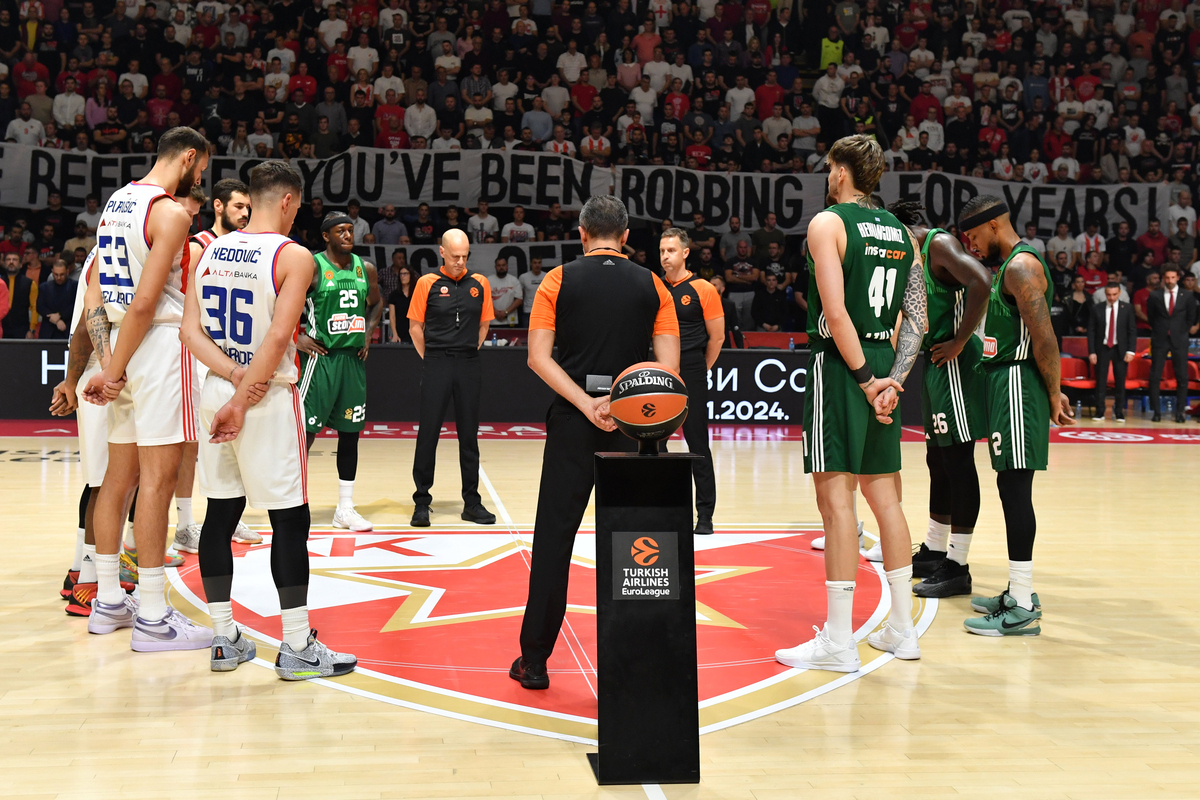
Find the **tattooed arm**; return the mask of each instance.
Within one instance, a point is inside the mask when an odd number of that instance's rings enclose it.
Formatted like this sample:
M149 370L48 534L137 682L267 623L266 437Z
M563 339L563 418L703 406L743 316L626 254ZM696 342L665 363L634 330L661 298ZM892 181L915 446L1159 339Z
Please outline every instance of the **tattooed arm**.
M94 351L97 355L102 366L106 365L111 355L111 349L109 341L111 325L104 307L104 303L98 281L92 281L87 285L83 318L88 338Z
M53 389L52 402L49 410L53 416L67 416L77 408L76 386L79 379L85 370L90 357L94 349L89 336L86 331L86 313L82 313L70 341L68 363L65 379Z
M1047 390L1050 401L1050 421L1056 425L1069 425L1074 423L1068 398L1061 393L1060 352L1050 319L1050 311L1045 299L1047 285L1045 272L1041 264L1034 256L1019 253L1009 264L1005 271L1004 289L1015 298L1022 320L1030 333L1034 358Z
M901 302L901 312L898 329L894 335L895 356L889 378L895 383L883 390L873 401L877 419L886 424L890 424L892 414L899 402L898 389L909 375L921 348L927 323L927 296L920 250L914 243L914 258Z

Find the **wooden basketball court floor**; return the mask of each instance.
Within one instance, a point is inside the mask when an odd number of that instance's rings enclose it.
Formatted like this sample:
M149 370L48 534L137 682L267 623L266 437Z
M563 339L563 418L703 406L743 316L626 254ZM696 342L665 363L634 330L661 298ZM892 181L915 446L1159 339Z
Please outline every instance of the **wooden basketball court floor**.
M1046 613L1041 637L997 640L966 635L967 597L942 601L921 641L923 657L919 662L893 661L810 700L701 737L702 781L698 786L597 787L584 755L592 746L428 713L315 684L284 684L269 670L248 663L230 675L209 672L206 651L141 655L129 651L127 635L88 636L85 621L66 617L56 593L72 551L81 473L68 454L75 440L62 438L0 438L0 523L6 555L0 566L0 796L30 798L672 798L881 798L914 797L1023 798L1144 798L1200 796L1200 631L1194 606L1200 557L1195 543L1194 478L1200 450L1189 444L1052 444L1051 469L1034 483L1039 526L1034 580ZM819 527L812 485L803 473L799 441L725 441L714 444L718 473L718 528ZM412 441L363 441L356 497L361 511L378 524L404 531L410 514ZM524 530L532 529L542 442L483 441L484 501ZM1003 520L983 445L976 450L984 502L970 558L977 593L996 594L1007 581ZM460 530L455 442L443 438L435 489L434 530ZM337 497L332 438L315 445L309 471L314 524L328 526ZM928 482L921 443L904 444L905 510L916 542L924 536ZM496 670L504 671L518 650L515 641L495 654ZM818 578L814 595L813 617L824 617ZM249 512L247 522L266 525L265 512Z

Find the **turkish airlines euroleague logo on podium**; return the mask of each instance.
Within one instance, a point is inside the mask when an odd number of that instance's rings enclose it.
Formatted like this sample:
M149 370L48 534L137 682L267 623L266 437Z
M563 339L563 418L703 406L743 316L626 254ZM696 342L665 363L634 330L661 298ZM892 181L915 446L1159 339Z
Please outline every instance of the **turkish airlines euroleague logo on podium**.
M613 599L678 599L680 588L678 560L677 534L673 532L612 532Z

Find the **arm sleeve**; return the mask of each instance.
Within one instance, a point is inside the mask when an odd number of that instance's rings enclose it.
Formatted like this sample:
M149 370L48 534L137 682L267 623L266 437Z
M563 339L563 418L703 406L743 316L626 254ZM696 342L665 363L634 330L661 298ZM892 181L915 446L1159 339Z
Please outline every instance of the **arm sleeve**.
M680 334L678 322L673 299L670 293L657 275L651 275L659 300L659 307L656 315L653 332L653 336L666 335L672 335L678 337Z
M701 279L696 279L691 282L699 296L703 313L704 320L708 321L725 317L720 297L715 288L708 281Z
M480 286L480 290L483 296L483 303L480 320L483 321L490 321L495 317L495 313L491 293L490 285L486 277L476 274L474 276Z
M419 279L411 295L407 318L419 322L425 322L428 292L431 284L437 280L436 274L431 273Z
M562 280L562 267L549 270L538 288L534 298L529 325L529 330L540 329L556 331L556 323L557 302Z

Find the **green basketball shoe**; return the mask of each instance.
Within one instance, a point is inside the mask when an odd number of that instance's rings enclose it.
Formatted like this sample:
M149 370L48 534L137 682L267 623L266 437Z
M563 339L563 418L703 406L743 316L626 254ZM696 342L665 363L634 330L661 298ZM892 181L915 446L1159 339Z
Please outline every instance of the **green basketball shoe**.
M996 612L1000 607L1002 598L1008 591L1006 586L1005 592L1000 595L992 597L972 597L970 605L972 609L984 614L991 614ZM1036 609L1040 609L1041 605L1037 594L1035 591L1032 595L1032 601Z
M1027 610L1017 605L1015 601L1007 591L1000 596L1000 607L995 611L980 618L972 618L964 621L964 626L968 632L979 635L1000 637L1001 636L1035 636L1040 634L1040 627L1038 623L1042 615L1040 607L1035 605L1034 611Z

